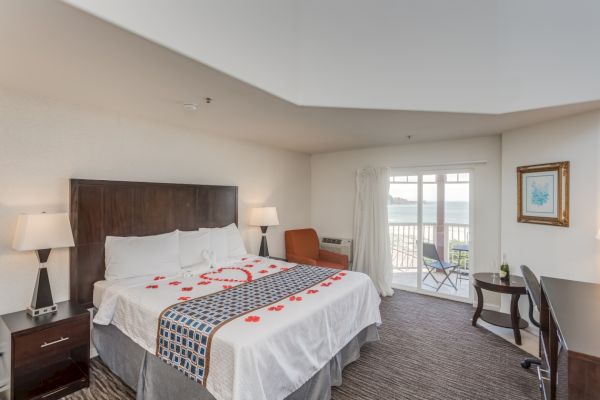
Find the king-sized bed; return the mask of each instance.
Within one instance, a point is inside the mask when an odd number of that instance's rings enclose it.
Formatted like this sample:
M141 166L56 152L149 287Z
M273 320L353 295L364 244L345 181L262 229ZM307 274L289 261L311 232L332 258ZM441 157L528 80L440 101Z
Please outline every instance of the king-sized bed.
M83 305L95 308L93 342L103 362L137 392L138 399L330 399L331 386L340 385L342 367L359 358L360 347L365 343L379 339L376 326L380 324L379 296L366 274L300 265L244 254L223 258L210 268L198 270L174 270L116 279L108 273L105 261L105 245L107 237L129 237L166 234L177 230L194 232L206 228L219 228L237 224L237 187L103 181L71 180L71 217L76 245L71 251L71 300Z

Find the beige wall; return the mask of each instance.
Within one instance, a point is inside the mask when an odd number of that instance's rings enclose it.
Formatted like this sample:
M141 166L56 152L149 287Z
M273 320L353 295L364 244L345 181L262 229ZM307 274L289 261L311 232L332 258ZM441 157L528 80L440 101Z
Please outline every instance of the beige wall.
M595 237L600 225L600 112L591 112L505 133L502 137L502 250L513 269L525 263L538 275L593 282L600 282L600 242ZM523 223L517 223L517 193L516 168L520 166L570 160L570 227L566 228Z
M404 167L447 164L486 160L481 164L475 164L468 168L473 168L474 212L473 218L474 262L474 271L488 271L500 256L500 176L501 146L500 136L491 136L471 139L433 142L314 155L311 159L311 223L320 234L347 237L352 237L353 212L355 187L355 173L357 169L368 166L386 166L399 168ZM494 303L496 299L490 295L489 302Z
M25 308L30 300L37 270L37 261L34 253L19 253L10 248L18 213L68 210L68 179L74 177L79 178L234 185L239 185L240 227L249 250L257 253L260 234L258 228L246 227L247 209L253 205L273 205L278 207L281 226L269 229L269 247L273 255L284 255L283 230L308 225L310 218L310 158L306 155L203 134L157 123L67 104L15 92L0 90L0 314ZM49 259L49 270L55 301L68 300L68 250L55 250Z

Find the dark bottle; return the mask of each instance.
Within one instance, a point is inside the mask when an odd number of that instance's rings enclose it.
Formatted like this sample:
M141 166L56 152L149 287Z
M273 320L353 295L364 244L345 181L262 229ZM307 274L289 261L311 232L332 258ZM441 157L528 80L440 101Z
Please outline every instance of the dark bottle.
M509 281L510 279L510 271L508 263L504 262L503 263L500 267L500 278L505 281Z

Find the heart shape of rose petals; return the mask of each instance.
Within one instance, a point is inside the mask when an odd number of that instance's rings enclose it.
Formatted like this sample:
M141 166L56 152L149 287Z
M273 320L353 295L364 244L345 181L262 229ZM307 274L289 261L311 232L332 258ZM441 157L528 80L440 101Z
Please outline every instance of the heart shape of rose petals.
M246 323L247 322L258 322L260 321L260 317L258 316L249 316L245 318Z
M214 281L225 282L252 282L252 274L248 271L242 268L234 267L223 267L213 271L204 273L200 275L201 279ZM224 271L240 271L241 273L239 279L233 279L224 274L223 275Z
M311 289L307 291L307 294L314 294L319 292L319 290Z
M187 296L182 296L177 299L181 301L186 301L191 299L191 297Z
M180 291L183 291L188 292L193 290L193 287L184 287L180 289L182 290Z
M331 285L331 282L325 282L320 284L322 285L320 286L327 287Z
M172 281L174 282L169 282L169 285L176 286L180 285L182 283L179 281Z
M154 276L154 281L156 281L161 280L166 278L163 276L156 276L155 278Z
M156 289L160 286L156 285L150 285L146 286L146 289Z

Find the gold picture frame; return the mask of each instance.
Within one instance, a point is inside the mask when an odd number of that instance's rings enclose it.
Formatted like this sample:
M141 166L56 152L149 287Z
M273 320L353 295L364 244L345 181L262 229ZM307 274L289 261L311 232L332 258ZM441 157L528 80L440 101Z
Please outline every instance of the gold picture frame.
M570 165L569 161L517 167L518 222L550 225L564 227L569 227L569 173Z

